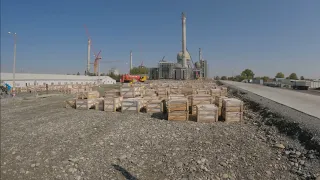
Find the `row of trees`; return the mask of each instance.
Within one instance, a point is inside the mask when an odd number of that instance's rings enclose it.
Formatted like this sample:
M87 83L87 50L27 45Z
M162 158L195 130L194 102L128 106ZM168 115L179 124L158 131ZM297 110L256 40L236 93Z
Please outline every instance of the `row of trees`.
M134 67L130 70L130 74L136 75L143 74L148 74L148 68L147 68L143 66L141 67Z
M229 80L236 81L240 82L246 79L254 79L252 78L259 79L263 79L264 82L268 81L272 79L275 80L276 77L277 78L285 78L285 76L282 72L278 72L275 77L275 78L271 78L267 76L259 77L254 77L255 75L252 70L248 69L245 69L241 74L234 77L232 77L222 76L221 78L218 76L215 77L216 80ZM290 79L297 80L299 79L296 73L292 73L285 79ZM305 79L302 75L300 78L300 80L304 80Z
M296 73L292 73L287 77L286 78L287 79L299 80L298 79L298 77ZM285 76L282 72L278 72L275 77L278 78L284 78L286 77ZM303 75L302 77L301 75L300 80L304 80L305 79Z

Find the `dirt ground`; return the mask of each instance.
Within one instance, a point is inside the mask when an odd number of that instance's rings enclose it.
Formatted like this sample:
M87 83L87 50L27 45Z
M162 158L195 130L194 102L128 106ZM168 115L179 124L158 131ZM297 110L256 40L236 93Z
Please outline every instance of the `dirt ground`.
M204 124L190 121L186 122L174 122L165 120L159 116L155 116L144 113L108 113L104 111L67 109L63 108L63 102L69 96L62 95L51 97L25 100L21 99L16 100L15 105L9 100L1 105L1 178L10 180L17 179L77 179L147 179L208 179L253 180L276 179L280 180L303 179L316 179L320 174L320 162L316 152L312 150L307 150L297 142L279 133L275 127L256 123L264 117L256 113L246 109L244 122L228 124L221 122L213 124Z

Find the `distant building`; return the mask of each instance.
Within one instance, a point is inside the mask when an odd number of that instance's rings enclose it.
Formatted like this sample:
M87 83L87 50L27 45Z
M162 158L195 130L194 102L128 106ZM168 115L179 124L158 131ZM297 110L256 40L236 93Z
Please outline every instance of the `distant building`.
M118 69L114 68L110 69L109 71L110 75L112 73L115 75L119 75L120 74Z
M26 87L36 85L69 85L84 84L82 85L89 84L96 84L99 82L103 84L115 84L116 82L115 80L108 76L100 76L100 80L98 76L73 75L53 74L39 74L19 73L15 73L15 83L16 87ZM10 85L11 87L13 84L13 74L11 73L1 73L1 83L6 83Z
M173 79L173 70L175 66L176 63L163 61L160 61L158 65L158 69L159 75L158 74L159 79Z
M208 67L207 60L200 60L200 64L201 72L200 77L205 78L209 77L208 76Z
M148 76L150 80L154 80L159 79L159 68L149 68L148 72Z

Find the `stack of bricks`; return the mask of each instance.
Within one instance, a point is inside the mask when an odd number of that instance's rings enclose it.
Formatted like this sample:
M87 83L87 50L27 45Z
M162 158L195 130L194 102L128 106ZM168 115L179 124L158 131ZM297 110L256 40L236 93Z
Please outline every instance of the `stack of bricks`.
M196 106L197 116L197 122L208 123L213 123L217 121L218 121L218 107L216 105L212 104L209 104L205 105L198 105Z
M186 98L180 98L176 99L172 99L168 100L167 105L168 116L168 120L179 121L187 121L189 118L188 103L188 99Z
M225 120L225 122L235 122L242 121L243 117L243 102L240 100L233 98L226 98L222 100L222 116Z

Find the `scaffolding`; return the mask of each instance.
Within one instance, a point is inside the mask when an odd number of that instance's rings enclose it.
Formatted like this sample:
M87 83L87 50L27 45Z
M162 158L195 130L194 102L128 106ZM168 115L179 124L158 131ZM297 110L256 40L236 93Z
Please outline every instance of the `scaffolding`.
M159 71L158 69L159 73L159 79L173 79L174 77L173 75L174 71L175 63L162 61L158 63Z

